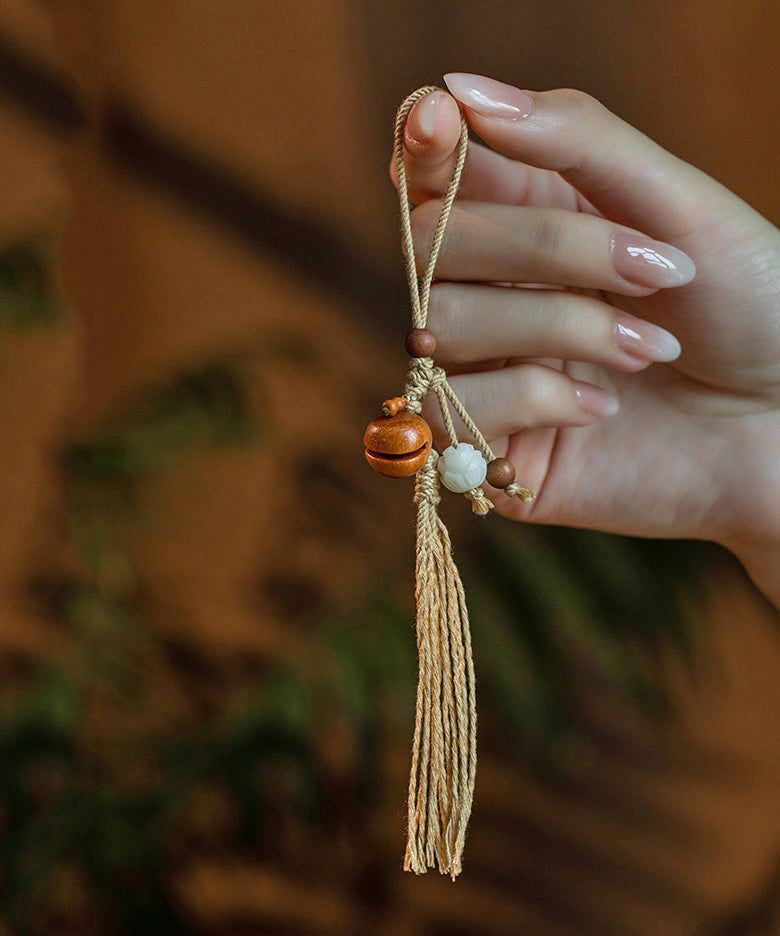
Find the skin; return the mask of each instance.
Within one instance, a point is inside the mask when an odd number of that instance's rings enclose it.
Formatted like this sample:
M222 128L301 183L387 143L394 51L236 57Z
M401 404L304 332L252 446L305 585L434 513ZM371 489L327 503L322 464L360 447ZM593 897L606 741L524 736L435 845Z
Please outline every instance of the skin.
M531 506L488 489L500 513L518 520L590 528L638 536L711 539L732 550L769 598L780 606L780 233L764 218L713 179L671 155L582 92L559 90L531 94L534 112L517 120L487 117L441 93L433 117L418 103L409 115L404 139L417 260L423 264L439 210L438 200L450 179L459 133L459 107L485 146L471 143L456 210L452 214L437 268L428 324L439 340L436 360L447 368L453 387L496 451L515 463L518 481L538 492ZM688 284L658 288L633 282L616 272L610 247L616 232L637 232L685 251L697 266L695 276ZM615 322L627 313L677 337L683 350L675 360L661 363L652 348L663 336L648 324L629 355L616 344ZM442 440L433 407L427 414Z

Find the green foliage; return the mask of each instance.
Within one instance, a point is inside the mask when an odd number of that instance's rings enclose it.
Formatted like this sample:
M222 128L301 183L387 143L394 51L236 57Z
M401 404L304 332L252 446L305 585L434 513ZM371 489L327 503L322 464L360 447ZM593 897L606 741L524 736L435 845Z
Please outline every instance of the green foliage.
M5 247L0 253L0 323L18 327L47 325L56 320L61 309L57 291L52 281L53 253L42 240L28 240L15 243Z
M254 705L246 718L209 726L192 737L182 736L172 745L170 737L132 733L119 742L120 750L105 751L81 736L84 713L96 691L107 693L108 702L132 709L143 697L142 671L146 637L135 572L125 551L126 521L136 515L136 484L174 466L195 451L242 444L258 436L256 420L251 420L241 378L228 362L213 362L179 375L136 400L91 438L71 447L61 460L70 490L69 534L83 574L66 591L61 613L75 641L73 656L41 674L22 701L10 706L0 719L0 799L8 813L0 847L3 876L0 909L17 934L45 932L48 927L43 909L56 899L58 878L67 870L84 884L91 932L185 932L186 927L159 887L173 847L167 838L187 788L217 776L243 805L243 824L247 839L257 836L264 798L258 767L269 758L292 752L306 773L306 794L311 802L313 785L308 735L294 720L302 717L302 703L288 683ZM7 263L5 287L15 286L13 321L32 321L33 296L49 287L29 255L10 252L16 274ZM134 762L145 758L157 780L136 791L117 788L116 761Z
M518 731L518 739L536 759L553 760L577 731L577 670L584 667L603 683L661 717L666 701L663 672L659 662L663 652L671 650L691 664L695 654L697 634L686 601L696 590L705 546L688 542L655 542L580 530L530 528L492 517L489 524L480 525L468 542L462 568L471 611L474 642L483 688Z
M65 471L71 482L122 484L143 478L170 467L195 447L208 448L245 442L258 433L257 420L250 420L241 380L228 363L213 362L193 371L177 375L165 384L148 392L112 420L103 430L87 441L71 447L65 455Z
M341 618L323 623L322 634L335 663L334 688L339 702L357 724L375 716L379 709L407 719L414 710L414 688L417 676L417 656L413 622L394 597L384 592L377 592L366 596Z
M317 761L313 736L315 709L309 688L294 670L289 669L276 672L267 684L236 710L188 738L182 738L170 747L163 760L163 770L170 796L169 806L172 818L186 802L191 789L205 783L215 783L226 790L237 807L239 841L246 846L258 846L262 840L262 833L269 805L281 796L294 812L311 821L319 809Z
M159 830L167 805L159 788L140 794L123 794L112 789L103 773L101 762L84 749L79 735L84 691L67 671L42 672L39 682L30 689L26 703L5 713L0 724L0 795L6 811L4 833L0 841L0 858L4 870L0 909L18 934L46 932L46 915L58 875L65 869L76 870L87 889L84 899L92 905L90 917L96 932L136 933L156 931L136 927L142 922L169 933L185 932L157 883L166 856Z

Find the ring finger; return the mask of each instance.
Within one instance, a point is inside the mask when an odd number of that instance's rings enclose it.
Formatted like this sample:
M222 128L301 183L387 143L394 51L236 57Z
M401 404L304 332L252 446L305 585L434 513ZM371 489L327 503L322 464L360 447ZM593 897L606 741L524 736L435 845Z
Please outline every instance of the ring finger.
M573 379L556 368L533 363L525 363L481 373L456 376L449 381L455 393L488 441L522 430L550 427L587 426L618 411L619 403L615 397L593 384ZM423 414L431 424L437 444L444 446L449 444L438 408L438 402L430 395L425 398Z

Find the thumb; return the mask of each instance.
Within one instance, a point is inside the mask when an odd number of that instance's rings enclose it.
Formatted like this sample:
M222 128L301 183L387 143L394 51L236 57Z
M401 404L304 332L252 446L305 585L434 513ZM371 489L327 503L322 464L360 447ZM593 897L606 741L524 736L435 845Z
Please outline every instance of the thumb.
M496 151L532 166L558 172L606 217L665 240L680 238L723 213L730 204L739 202L736 196L702 172L675 157L583 92L565 89L542 92L525 92L509 85L477 75L454 73L444 76L449 90L463 107L469 125Z

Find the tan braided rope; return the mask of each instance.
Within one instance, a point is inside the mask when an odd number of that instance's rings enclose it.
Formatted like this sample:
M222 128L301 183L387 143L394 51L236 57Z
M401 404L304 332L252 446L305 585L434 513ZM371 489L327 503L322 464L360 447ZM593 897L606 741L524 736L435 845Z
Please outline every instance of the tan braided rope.
M436 511L439 499L438 455L434 450L416 478L417 528L416 586L419 675L408 801L408 835L404 868L419 874L438 864L440 872L456 877L461 870L466 831L472 807L476 768L476 709L475 680L468 615L463 586L453 556L448 530Z
M414 328L426 328L429 303L435 267L443 241L445 231L459 186L468 150L468 126L461 112L461 128L454 170L443 199L439 217L422 277L418 276L414 247L408 186L404 155L404 128L410 110L423 96L441 89L435 86L424 86L408 96L399 109L395 123L394 142L394 154L400 209L403 250L412 306L412 323ZM420 413L422 396L432 391L436 394L450 445L457 447L458 439L449 409L450 403L488 463L495 458L492 449L454 392L443 369L435 366L431 358L413 358L410 363L410 373L404 392L409 412ZM494 507L479 487L465 494L472 501L473 512L484 515ZM535 493L513 482L504 489L506 496L516 496L528 504L533 500Z

